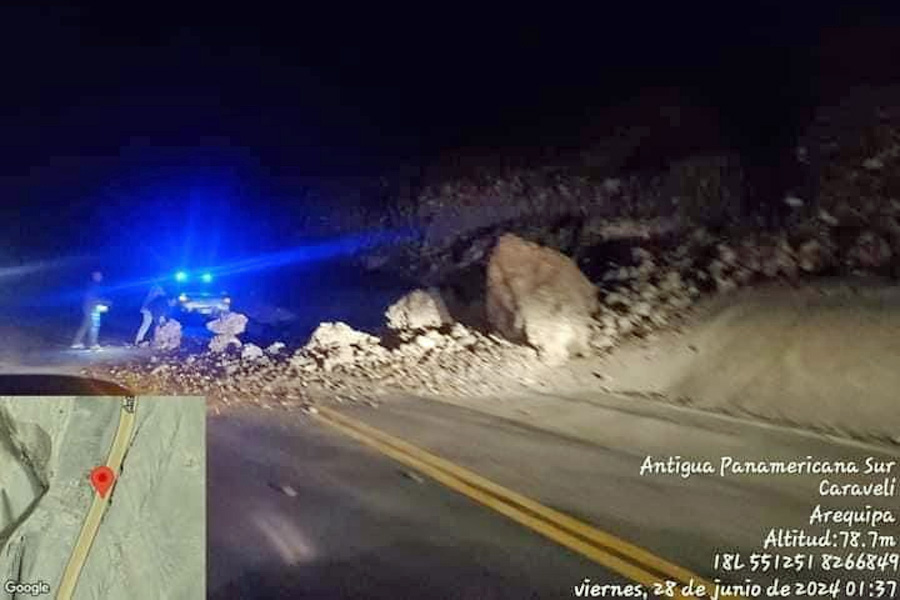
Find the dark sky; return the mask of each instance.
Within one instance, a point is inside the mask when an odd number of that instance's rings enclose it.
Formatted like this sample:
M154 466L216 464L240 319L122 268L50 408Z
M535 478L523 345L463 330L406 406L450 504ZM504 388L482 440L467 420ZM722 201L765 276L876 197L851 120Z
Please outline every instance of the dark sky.
M328 14L298 7L280 10L243 3L231 10L223 2L204 8L189 2L169 9L157 3L119 3L119 8L42 8L31 6L0 9L0 48L4 61L0 114L2 190L20 206L5 209L7 229L20 208L28 215L62 208L65 219L96 217L99 189L117 177L152 176L155 148L182 148L155 159L185 165L197 160L198 148L226 148L219 160L238 162L246 172L272 182L283 176L364 172L403 158L423 159L443 149L464 145L523 145L582 132L581 120L654 86L674 86L721 112L728 139L740 144L785 143L817 102L854 82L892 80L897 66L897 20L882 8L831 8L826 4L778 2L660 3L602 3L602 10L580 13L553 3L526 10L523 3L507 7L470 9L451 3L393 13L379 3L364 10L352 5L335 5ZM134 218L126 210L114 220Z
M696 88L740 111L753 100L783 103L805 93L818 77L838 78L847 65L833 65L823 74L816 55L823 32L877 24L858 11L829 9L819 2L813 11L802 3L711 3L691 11L691 3L634 3L621 3L619 8L580 14L548 5L529 14L525 8L470 11L450 6L393 14L382 8L339 7L331 14L252 8L191 8L192 2L171 10L152 3L118 8L4 9L1 37L4 59L3 136L24 164L47 154L105 153L135 134L173 143L193 143L200 136L227 136L272 154L274 164L291 163L290 156L323 155L342 146L366 155L453 143L507 130L510 123L525 127L555 113L562 116L621 99L651 85L672 84Z

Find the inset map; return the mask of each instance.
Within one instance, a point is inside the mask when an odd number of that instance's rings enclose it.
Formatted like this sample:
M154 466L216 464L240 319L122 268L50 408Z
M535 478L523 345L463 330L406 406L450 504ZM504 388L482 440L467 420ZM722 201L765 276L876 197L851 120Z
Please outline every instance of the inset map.
M196 397L0 397L0 600L40 597L57 598L142 598L197 599L206 597L206 400Z

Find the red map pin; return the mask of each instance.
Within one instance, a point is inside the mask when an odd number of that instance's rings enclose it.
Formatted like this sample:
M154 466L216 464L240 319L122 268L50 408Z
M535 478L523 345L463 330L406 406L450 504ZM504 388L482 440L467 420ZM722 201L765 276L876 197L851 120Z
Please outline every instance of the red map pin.
M115 475L112 469L105 465L94 468L90 475L90 480L92 485L99 494L101 498L105 498L107 493L112 486L115 480Z

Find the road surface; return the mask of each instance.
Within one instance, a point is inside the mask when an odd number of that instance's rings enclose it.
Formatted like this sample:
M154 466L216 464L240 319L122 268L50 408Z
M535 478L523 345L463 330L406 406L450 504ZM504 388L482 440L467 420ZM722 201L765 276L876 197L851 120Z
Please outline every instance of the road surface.
M815 505L859 509L868 504L897 507L897 499L822 498L815 492L819 478L641 476L639 467L648 456L716 460L724 455L746 460L819 458L828 461L899 460L898 446L857 443L627 395L596 390L569 397L549 394L498 401L480 398L468 403L477 410L407 397L390 398L378 408L339 405L346 422L322 410L317 416L264 410L235 410L210 419L208 429L208 589L211 598L548 598L571 597L583 581L622 585L660 575L741 581L743 575L726 576L712 567L715 553L759 549L767 530L802 528ZM723 389L732 405L796 410L817 418L826 413L846 424L862 423L863 410L871 424L890 427L897 414L878 411L895 398L896 301L870 299L830 295L793 302L766 326L778 332L800 312L815 336L814 354L802 352L807 335L758 335L769 300L726 310L690 339L683 356L658 383L662 392L690 383L700 406L716 408ZM654 364L640 350L633 371L614 372L613 382L630 390L629 372L644 386ZM731 365L760 376L765 386L733 385ZM767 366L773 356L784 357L791 384L786 387ZM48 367L32 360L31 368L78 369L84 364L64 357ZM805 401L811 390L825 391L812 403ZM883 532L900 540L895 523ZM359 422L390 437L359 427ZM780 354L769 352L777 341Z
M574 598L574 587L584 581L625 585L649 572L715 578L714 552L759 547L769 528L802 526L818 499L809 478L786 480L692 478L640 476L643 448L621 443L600 446L466 409L418 399L397 399L378 408L341 407L339 412L450 463L442 472L427 468L441 462L427 459L416 467L314 417L270 412L239 412L209 419L209 589L211 598L333 597L348 598ZM722 427L715 418L699 416L684 426L669 422L678 434L667 441L672 453L690 456L696 448L755 459L778 456L876 457L898 459L889 449L866 448L746 423ZM588 544L645 573L623 570L622 565L575 547L505 510L513 503L481 501L447 480L449 471L475 474L508 495L533 502L547 518L538 519L564 532L597 536ZM632 428L648 425L645 416L622 414L618 423L633 417Z
M115 483L103 497L98 493L94 494L93 500L60 582L56 596L57 600L69 600L75 591L79 578L115 489ZM123 400L118 427L105 464L112 470L117 480L121 471L125 456L132 440L136 416L137 404L136 398Z

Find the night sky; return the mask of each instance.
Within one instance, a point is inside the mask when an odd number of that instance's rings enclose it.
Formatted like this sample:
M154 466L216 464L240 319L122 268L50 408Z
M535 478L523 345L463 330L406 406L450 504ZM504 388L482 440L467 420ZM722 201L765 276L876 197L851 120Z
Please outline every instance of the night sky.
M530 12L523 7L470 10L451 4L392 14L380 4L364 10L341 5L329 13L259 7L164 8L154 3L107 8L3 8L0 23L4 83L0 106L3 157L0 167L8 258L93 250L152 232L161 219L191 221L215 214L220 227L264 204L255 223L241 229L247 249L266 234L268 220L279 239L289 234L283 218L293 210L285 182L294 177L378 172L399 162L422 162L458 147L519 147L547 143L580 144L602 107L627 102L642 90L672 86L692 102L714 107L721 119L721 138L708 142L768 155L770 149L790 144L814 106L856 83L883 83L895 80L899 38L896 16L879 9L783 7L783 3L706 4L633 2L582 14L551 4ZM168 225L162 244L175 244L180 230ZM40 217L48 224L36 232L31 224Z

